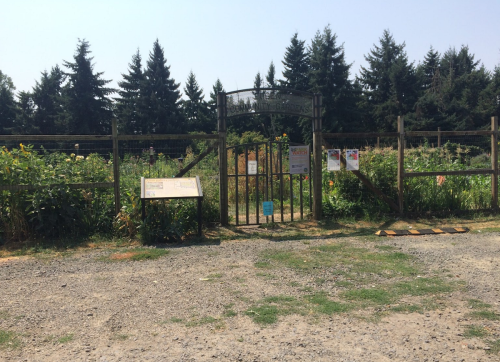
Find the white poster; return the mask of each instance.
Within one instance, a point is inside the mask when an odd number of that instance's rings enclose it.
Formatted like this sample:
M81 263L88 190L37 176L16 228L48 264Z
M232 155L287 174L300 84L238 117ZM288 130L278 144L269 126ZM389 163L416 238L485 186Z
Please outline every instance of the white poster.
M257 167L258 169L257 161L255 160L249 160L248 163L248 167L247 174L250 175L257 175Z
M309 145L304 145L300 146L289 146L289 154L290 174L300 174L309 173L309 166L310 162L309 151Z
M357 149L349 149L347 150L346 151L346 170L350 171L359 170L359 150Z
M340 149L328 149L327 168L328 171L339 171L340 169Z

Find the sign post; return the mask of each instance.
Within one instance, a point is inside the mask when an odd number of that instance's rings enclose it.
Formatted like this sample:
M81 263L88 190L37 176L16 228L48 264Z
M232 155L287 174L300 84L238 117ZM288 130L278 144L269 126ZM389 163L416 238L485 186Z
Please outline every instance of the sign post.
M195 198L197 199L198 215L198 236L201 236L202 219L202 215L201 211L203 195L199 178L199 175L194 178L148 178L141 177L141 195L142 217L143 221L145 218L145 199L174 199Z

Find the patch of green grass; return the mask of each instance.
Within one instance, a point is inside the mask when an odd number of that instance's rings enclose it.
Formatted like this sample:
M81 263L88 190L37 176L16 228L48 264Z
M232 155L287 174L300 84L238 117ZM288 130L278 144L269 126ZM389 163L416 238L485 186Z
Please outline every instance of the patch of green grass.
M392 246L386 245L375 245L375 249L376 248L382 251L392 251L396 250L396 248Z
M491 304L485 303L483 301L476 299L469 299L468 302L468 306L473 309L488 309L492 307Z
M255 268L267 269L272 267L270 263L267 261L259 261L254 263Z
M64 336L63 336L57 339L58 343L62 344L70 342L74 340L74 334L68 334Z
M129 260L136 261L155 260L159 258L169 254L170 250L165 249L151 248L136 248L132 249L128 249L121 251L117 253L113 253L107 256L101 257L97 260L106 261L127 261Z
M393 287L393 291L400 295L420 296L432 294L440 294L449 292L453 290L452 284L444 282L443 280L436 278L416 278L410 281L396 283Z
M184 323L184 320L180 318L174 317L173 317L169 319L169 322L174 323Z
M401 304L403 305L391 306L389 310L393 312L402 313L423 313L424 309L422 305L416 304Z
M11 331L0 330L0 349L15 349L19 347L20 347L21 343L16 333Z
M490 333L484 327L475 325L468 325L467 327L466 325L463 335L466 338L474 338L474 337L478 338L482 338L488 335Z
M10 316L9 312L5 310L1 310L3 311L0 311L0 319L3 319L4 320L9 318Z
M500 315L494 312L495 311L485 310L481 310L479 311L475 311L470 313L469 315L474 318L477 319L484 319L493 321L500 320Z
M341 287L348 288L353 286L354 284L352 282L346 281L336 281L335 284L336 286Z
M221 273L212 273L214 274L210 274L205 278L208 279L212 280L215 279L219 279L223 277L223 274Z
M141 249L133 249L135 250L133 251L138 253L134 255L129 259L136 261L149 260L154 260L166 255L170 254L170 250L162 249L145 249L139 248Z
M395 300L395 296L383 289L377 288L364 288L362 289L350 290L343 293L342 292L342 296L348 300L355 302L366 302L370 304L381 305L385 305L390 304Z
M233 317L237 316L237 314L234 310L230 309L229 309L227 310L223 313L224 318L225 317Z
M189 321L184 324L188 327L193 327L202 325L215 323L219 321L219 320L213 317L209 316L206 316L199 319Z
M126 334L117 334L113 335L112 339L115 340L123 341L127 340L130 336Z
M270 280L274 280L278 278L276 275L269 273L258 272L257 271L256 276L266 278L264 279Z
M492 354L500 354L500 339L496 339L498 340L487 340L486 342L490 348L490 350L487 350L487 353Z
M279 316L283 316L293 314L303 314L303 303L302 303L294 297L290 296L271 296L263 299L258 303L245 311L245 315L250 316L256 324L272 324L277 322Z
M314 308L318 313L330 315L333 314L346 312L353 308L353 305L344 303L337 302L330 300L324 292L320 292L312 295L306 296L303 298L310 303L314 305Z

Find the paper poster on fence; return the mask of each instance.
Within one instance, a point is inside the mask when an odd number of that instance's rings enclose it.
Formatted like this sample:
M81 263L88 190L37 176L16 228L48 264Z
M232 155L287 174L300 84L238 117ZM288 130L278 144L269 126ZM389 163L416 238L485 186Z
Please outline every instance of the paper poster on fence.
M339 171L340 169L340 149L328 149L327 168L328 171Z
M359 170L359 150L357 149L349 149L347 150L346 151L346 170L350 171Z
M304 145L300 146L289 146L289 154L290 174L298 174L309 173L309 159L310 161L309 152L309 145Z
M256 160L249 160L248 163L248 169L247 171L248 175L257 175L258 172L257 171L258 165Z

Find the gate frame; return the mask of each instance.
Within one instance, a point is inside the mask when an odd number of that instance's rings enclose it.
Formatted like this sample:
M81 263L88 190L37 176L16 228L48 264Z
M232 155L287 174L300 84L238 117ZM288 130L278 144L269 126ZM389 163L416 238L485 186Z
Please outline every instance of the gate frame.
M313 220L320 220L322 212L322 124L322 98L321 94L282 88L250 88L229 92L219 92L217 95L217 109L218 123L219 145L219 197L220 217L221 225L225 226L229 224L228 189L228 167L226 147L227 131L227 95L248 92L252 92L259 93L263 91L280 92L306 98L311 98L312 102L312 114L308 115L290 111L286 108L281 111L275 111L251 109L242 112L234 116L261 114L284 114L298 116L312 119L313 139L313 145L312 149L313 153Z

